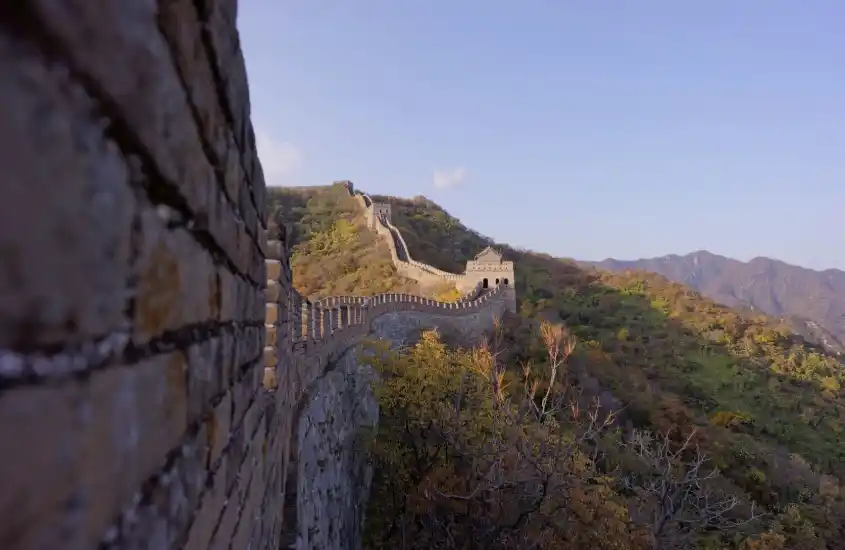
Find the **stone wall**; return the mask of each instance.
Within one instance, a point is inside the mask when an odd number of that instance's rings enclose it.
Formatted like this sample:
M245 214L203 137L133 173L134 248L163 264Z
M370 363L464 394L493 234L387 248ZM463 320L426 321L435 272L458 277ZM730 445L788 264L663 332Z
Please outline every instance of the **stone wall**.
M265 186L255 150L245 70L235 26L236 2L204 0L135 1L29 0L0 6L0 129L3 176L0 221L0 437L5 443L0 469L0 547L9 550L60 548L272 548L280 528L281 490L279 439L261 386L264 306Z
M291 483L296 483L296 518L297 548L326 548L356 550L361 548L361 533L373 473L363 444L377 426L379 410L372 384L377 377L370 367L360 361L361 349L351 346L332 366L330 370L314 382L297 420L296 442L297 454L295 471L291 471ZM410 310L400 310L382 314L369 323L368 337L386 340L395 348L411 343L423 328L432 328L455 331L474 343L483 333L491 331L494 316L504 310L499 308L492 315L489 307L458 316Z
M353 550L361 548L361 537L372 474L364 444L367 436L373 433L378 421L378 403L371 384L376 378L371 368L359 361L359 349L352 347L333 365L333 369L317 380L311 390L311 395L297 421L296 444L298 451L295 469L291 471L291 481L297 484L295 509L298 540L297 548L327 548Z
M309 301L292 289L286 248L282 242L271 241L266 248L273 259L267 260L267 341L265 351L265 380L275 403L284 467L287 474L282 545L292 548L356 549L360 544L360 530L371 478L365 455L358 445L361 434L375 426L379 411L370 384L374 374L358 362L358 344L368 337L383 338L398 346L423 327L436 327L476 336L492 327L493 319L504 314L513 300L513 288L500 285L481 295L480 286L457 302L445 303L409 294L382 294L368 297L336 296Z

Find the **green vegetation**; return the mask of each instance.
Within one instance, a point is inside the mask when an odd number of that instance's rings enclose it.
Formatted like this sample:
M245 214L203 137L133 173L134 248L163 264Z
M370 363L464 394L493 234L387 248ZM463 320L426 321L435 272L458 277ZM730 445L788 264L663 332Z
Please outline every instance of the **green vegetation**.
M553 431L546 421L513 423L479 350L446 350L430 338L404 355L381 353L376 365L385 375L382 420L374 457L379 467L368 531L372 548L400 548L396 532L430 547L517 547L514 537L533 541L531 548L672 548L678 537L657 546L648 522L626 506L640 500L648 486L634 459L660 451L660 436L638 448L634 434L673 434L669 447L674 453L684 441L706 453L720 474L712 481L721 493L744 503L734 511L747 515L753 502L765 514L757 521L725 531L713 528L695 530L698 548L811 549L837 548L845 536L845 389L844 365L771 319L732 311L658 275L636 272L608 273L579 267L571 261L500 246L506 257L515 261L519 315L506 321L495 360L502 366L500 385L512 402L525 403L522 365L530 364L547 378L551 367L546 347L537 336L541 318L564 325L579 343L568 360L562 385L538 383L539 396L551 385L559 395L581 394L581 400L621 404L616 426L595 444L582 440L577 449L551 455L569 457L542 474L560 484L565 503L576 503L565 510L546 500L516 531L508 530L523 508L503 506L505 502L533 505L525 485L514 481L504 493L478 490L487 501L444 499L443 494L465 494L485 479L482 465L506 459L507 452L487 448L492 439L517 456L513 472L524 472L524 460L537 460L537 454L518 450L541 448L562 433L578 441L584 424L564 414L555 416ZM414 258L454 272L490 241L470 231L431 202L393 199L393 223L402 230ZM298 249L297 266L344 254L334 243L367 239L351 209L344 214L317 204L299 211L300 244L321 232L329 235ZM339 268L311 287L302 282L316 273L295 266L295 285L329 293L381 283L366 280L334 286L351 271ZM414 495L404 509L386 500L389 495ZM430 428L426 435L402 432L405 425ZM434 407L434 403L454 403L459 396L464 409ZM353 239L347 226L336 227L337 219L347 219L356 229ZM511 539L483 539L493 532ZM694 459L685 450L684 465ZM578 513L570 508L587 501Z
M497 367L492 350L448 350L435 333L427 332L416 346L401 354L376 345L370 360L384 380L378 388L381 406L380 426L371 451L376 470L365 536L366 548L488 548L632 548L640 534L629 526L624 500L613 491L613 478L599 475L589 454L581 445L610 424L568 421L564 426L556 424L552 407L561 405L557 396L546 402L547 413L529 404L542 402L536 393L523 392L519 406L506 401L504 387L495 392Z
M291 264L295 288L304 296L313 298L337 295L370 295L387 292L420 293L419 285L415 281L399 276L392 262L387 245L366 227L366 221L356 202L342 186L333 186L302 190L294 188L271 188L268 200L271 216L289 226L293 246Z
M437 300L443 302L454 302L459 300L463 295L454 285L446 281L432 288L430 291L431 296Z
M720 303L736 308L741 308L782 318L792 331L824 346L831 352L845 356L845 273L837 270L815 271L768 258L758 257L748 262L742 262L704 251L698 251L682 256L673 255L656 258L630 261L608 260L595 263L596 267L611 271L634 269L658 273L676 282L692 281L696 290Z

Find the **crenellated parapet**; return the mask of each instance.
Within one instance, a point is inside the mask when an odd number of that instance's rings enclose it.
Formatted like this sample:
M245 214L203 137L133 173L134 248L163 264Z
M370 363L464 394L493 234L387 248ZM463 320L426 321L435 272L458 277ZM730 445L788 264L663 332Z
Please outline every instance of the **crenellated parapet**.
M287 280L289 269L285 269L286 253L283 242L275 240L268 243L268 257L265 261L267 280L265 291L265 336L264 359L264 388L273 391L277 385L277 369L280 368L281 350L287 349L288 345L285 337L288 324L287 307L290 297L291 282Z
M293 314L290 324L290 349L294 352L314 352L324 345L331 347L333 343L352 344L357 336L364 333L373 319L385 313L405 310L444 315L462 315L479 311L493 305L500 306L508 299L512 289L501 284L483 293L479 283L473 290L455 302L443 302L413 294L399 293L384 293L366 297L344 296L335 296L309 301L294 291L289 298L290 310Z
M266 259L268 277L266 314L265 385L270 390L278 385L279 375L278 371L287 355L294 356L293 363L308 364L295 359L306 357L317 360L297 372L297 387L305 388L329 362L362 340L370 331L373 320L387 313L406 311L458 317L488 311L492 317L502 315L514 300L514 289L502 283L486 288L481 281L477 283L456 302L442 302L417 295L402 293L386 293L369 296L333 296L310 300L298 293L286 278L287 269L284 258L284 246L276 241L270 241L267 248L277 257ZM291 401L296 401L299 396L293 396Z

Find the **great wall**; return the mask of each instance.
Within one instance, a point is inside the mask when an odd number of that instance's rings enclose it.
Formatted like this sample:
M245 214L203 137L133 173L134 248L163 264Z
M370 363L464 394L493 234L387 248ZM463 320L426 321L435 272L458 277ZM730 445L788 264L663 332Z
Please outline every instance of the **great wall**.
M516 309L515 293L507 277L513 278L513 265L491 249L483 250L468 266L467 272L458 276L412 260L400 231L390 221L390 205L373 202L368 195L354 192L351 182L342 182L364 210L369 226L383 236L398 272L414 279L432 278L454 282L458 288L470 289L459 301L446 303L410 294L381 294L368 297L336 296L310 301L293 290L285 242L271 240L268 247L273 258L267 260L267 334L265 352L265 389L285 393L283 403L292 420L286 503L284 547L309 548L354 548L359 537L370 479L364 456L356 447L363 428L376 426L378 410L370 385L374 374L358 362L357 345L367 338L384 338L396 346L406 342L407 337L425 327L450 329L471 338L491 329L495 317Z
M307 301L292 288L287 241L267 239L266 191L252 126L246 72L236 27L236 0L109 1L105 0L34 0L0 7L0 54L5 71L0 83L0 162L5 172L0 213L0 433L5 448L0 468L0 548L11 550L139 548L150 549L358 549L371 472L358 442L367 429L377 426L378 408L369 383L374 375L359 361L361 341L376 337L399 345L421 327L451 328L471 335L488 329L497 315L514 308L513 265L487 249L458 276L412 260L401 232L391 224L389 206L355 193L374 230L384 236L399 273L421 281L451 280L466 296L453 304L401 293Z

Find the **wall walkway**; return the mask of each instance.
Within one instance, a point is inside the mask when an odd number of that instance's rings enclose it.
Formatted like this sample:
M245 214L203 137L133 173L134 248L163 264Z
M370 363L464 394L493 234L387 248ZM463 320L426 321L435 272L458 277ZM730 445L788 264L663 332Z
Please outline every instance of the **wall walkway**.
M350 194L355 197L371 222L371 226L376 230L379 235L383 236L389 247L392 260L400 275L416 280L423 285L435 285L444 281L453 284L460 290L468 294L475 292L475 283L469 282L465 274L455 274L441 270L412 258L404 238L400 230L392 224L388 216L380 215L375 211L375 204L369 195L363 193L350 190Z

